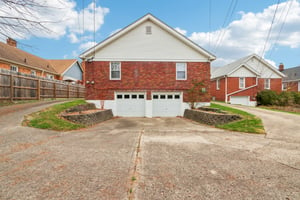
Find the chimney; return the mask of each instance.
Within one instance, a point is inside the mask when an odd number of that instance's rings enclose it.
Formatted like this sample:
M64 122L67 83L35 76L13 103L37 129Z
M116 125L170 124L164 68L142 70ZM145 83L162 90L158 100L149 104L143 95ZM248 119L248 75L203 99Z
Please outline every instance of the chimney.
M7 42L8 45L15 47L17 47L17 41L11 38L7 38L6 42Z
M285 64L281 63L279 65L279 70L280 72L284 71L284 65Z

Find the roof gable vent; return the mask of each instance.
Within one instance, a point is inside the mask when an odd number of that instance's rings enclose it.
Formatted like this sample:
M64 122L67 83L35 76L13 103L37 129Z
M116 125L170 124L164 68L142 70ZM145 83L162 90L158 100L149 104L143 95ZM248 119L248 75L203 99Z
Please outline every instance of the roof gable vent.
M145 29L146 29L146 33L147 35L151 35L152 33L152 27L150 26L146 26Z

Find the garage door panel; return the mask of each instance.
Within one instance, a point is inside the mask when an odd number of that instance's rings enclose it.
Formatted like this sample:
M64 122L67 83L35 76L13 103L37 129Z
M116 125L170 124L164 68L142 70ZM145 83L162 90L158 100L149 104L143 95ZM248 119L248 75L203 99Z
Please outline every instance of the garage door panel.
M230 103L232 104L247 105L248 107L249 103L249 96L231 96L230 99Z
M145 115L145 94L141 93L117 93L116 96L116 104L117 116L130 117L144 117Z
M182 102L180 94L168 93L161 93L157 94L153 94L152 96L153 104L152 106L153 108L152 111L153 117L175 117L179 115L180 115L181 108L181 104Z

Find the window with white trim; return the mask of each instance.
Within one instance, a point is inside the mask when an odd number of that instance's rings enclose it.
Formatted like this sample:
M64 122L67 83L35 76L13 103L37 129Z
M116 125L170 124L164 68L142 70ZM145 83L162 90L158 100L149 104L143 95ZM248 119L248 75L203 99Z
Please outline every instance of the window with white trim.
M37 76L36 75L36 71L35 70L31 70L31 75Z
M187 64L185 63L176 63L176 80L187 80Z
M217 79L216 82L216 90L220 90L220 79Z
M264 79L264 88L266 89L270 89L270 79Z
M10 70L16 72L18 72L18 67L14 65L11 65Z
M47 78L50 79L54 80L52 79L54 79L54 75L50 74L47 74Z
M282 89L283 91L287 91L287 83L282 83Z
M240 77L239 80L239 87L240 89L244 89L245 87L245 78L244 77Z
M121 63L119 62L110 62L110 80L121 80Z

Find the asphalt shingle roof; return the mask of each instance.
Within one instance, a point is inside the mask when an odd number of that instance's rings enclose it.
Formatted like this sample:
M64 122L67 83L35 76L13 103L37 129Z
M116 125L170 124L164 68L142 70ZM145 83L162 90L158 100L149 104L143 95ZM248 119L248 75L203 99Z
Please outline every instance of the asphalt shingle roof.
M12 46L2 42L0 42L0 60L4 60L10 62L30 67L37 69L43 70L54 74L58 74L55 70L51 65L48 60L39 57Z
M300 80L300 66L297 66L297 67L285 69L285 70L281 72L287 76L282 80L287 81Z

